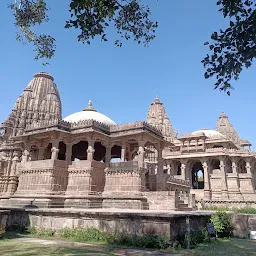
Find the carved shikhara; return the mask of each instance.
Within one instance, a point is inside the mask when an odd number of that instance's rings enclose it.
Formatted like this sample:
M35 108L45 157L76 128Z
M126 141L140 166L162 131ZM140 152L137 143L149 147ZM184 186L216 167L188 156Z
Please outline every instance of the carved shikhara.
M139 121L118 125L110 125L97 121L92 118L76 122L69 122L62 120L62 107L59 93L52 76L42 72L35 75L16 102L14 107L7 120L2 123L0 139L0 204L9 197L9 202L21 203L20 199L34 202L39 205L50 207L57 204L62 207L127 207L144 209L173 210L186 210L195 208L195 199L227 203L235 201L256 202L255 186L256 182L256 153L250 150L250 142L240 138L224 112L219 117L216 130L208 130L204 129L190 134L184 134L178 137L178 133L173 127L168 117L163 104L157 97L150 105L146 121ZM203 174L203 182L197 178L198 172ZM95 111L90 103L86 111ZM117 158L119 162L110 162Z

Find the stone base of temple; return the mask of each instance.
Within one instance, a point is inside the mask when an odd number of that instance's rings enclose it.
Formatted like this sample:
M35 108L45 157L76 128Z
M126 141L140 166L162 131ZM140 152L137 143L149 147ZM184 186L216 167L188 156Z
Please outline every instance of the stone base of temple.
M244 199L241 193L239 192L241 191L230 191L228 192L229 196L229 199L232 200L243 200Z
M38 196L30 196L18 197L14 196L9 198L10 199L0 199L0 207L13 207L32 208L63 208L64 204L65 198L61 197L48 197L42 196L36 195Z
M144 210L149 209L148 206L148 204L146 198L140 197L104 197L103 200L102 208L108 208L127 209L135 209Z
M64 207L67 208L81 208L85 209L96 208L102 208L102 197L100 196L85 196L87 197L77 196L78 197L73 196L75 197L70 197L65 199Z

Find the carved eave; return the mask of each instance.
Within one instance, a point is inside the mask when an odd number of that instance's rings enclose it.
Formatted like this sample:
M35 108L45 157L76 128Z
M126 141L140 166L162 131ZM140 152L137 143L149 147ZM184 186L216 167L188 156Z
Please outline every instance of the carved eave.
M200 140L198 139L202 139L206 140L207 138L207 136L202 133L203 134L198 134L200 135L196 134L197 135L190 134L184 134L179 137L178 140L183 141L185 141L189 139L190 140L196 139Z

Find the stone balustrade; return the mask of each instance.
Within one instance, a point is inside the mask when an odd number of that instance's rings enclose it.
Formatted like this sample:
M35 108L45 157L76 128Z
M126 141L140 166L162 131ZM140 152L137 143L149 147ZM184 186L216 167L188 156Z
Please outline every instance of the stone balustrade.
M175 184L190 186L189 181L184 180L173 177L175 176L170 176L167 182L170 183L177 183Z
M163 136L161 131L154 127L144 121L139 121L137 122L129 123L121 125L111 126L110 129L111 133L115 133L119 132L132 130L137 129L145 129L153 133L158 135L159 136Z

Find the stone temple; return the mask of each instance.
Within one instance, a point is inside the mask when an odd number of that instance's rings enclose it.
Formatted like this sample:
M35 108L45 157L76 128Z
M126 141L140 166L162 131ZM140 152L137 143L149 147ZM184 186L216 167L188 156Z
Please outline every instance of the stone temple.
M114 208L161 210L195 210L197 201L213 204L242 205L255 204L256 200L255 186L256 182L256 153L250 150L251 143L246 140L241 139L224 112L218 118L216 130L202 129L188 134L184 134L178 137L178 133L172 126L161 101L157 97L150 105L146 120L119 125L103 114L96 111L90 100L86 108L63 119L61 99L53 77L46 73L42 72L35 75L16 102L12 111L7 119L1 124L0 147L0 206L6 206L21 207L32 204L38 207Z

